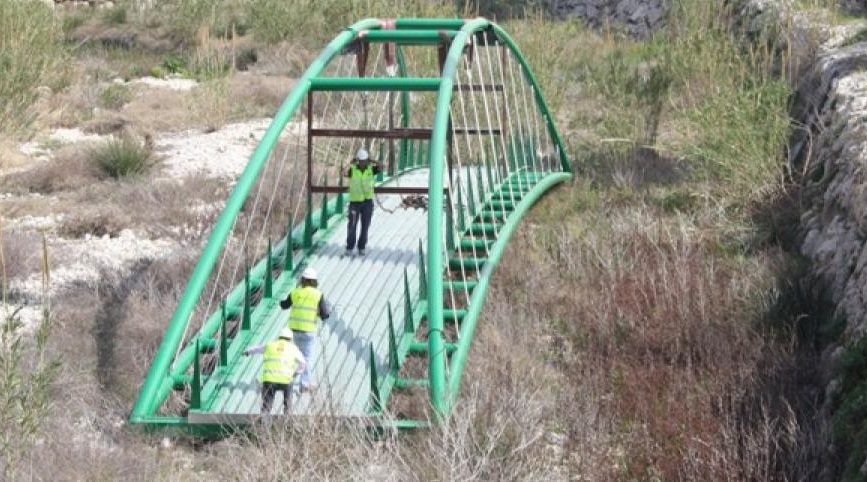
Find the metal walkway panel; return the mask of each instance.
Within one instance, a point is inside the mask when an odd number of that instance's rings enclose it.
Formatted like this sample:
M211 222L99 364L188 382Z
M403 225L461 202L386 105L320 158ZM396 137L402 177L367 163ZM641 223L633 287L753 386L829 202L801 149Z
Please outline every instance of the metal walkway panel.
M313 394L305 394L293 400L292 413L296 415L326 414L344 417L366 417L370 406L370 346L373 346L378 373L386 373L388 368L388 303L392 307L395 332L400 334L404 328L404 271L408 278L411 294L417 293L419 282L419 241L424 246L427 240L427 210L401 207L402 198L398 195L377 195L365 257L344 255L347 226L344 217L334 226L326 242L308 262L319 273L319 286L332 310L331 318L320 324L318 352L313 361L314 381L319 387ZM218 385L212 402L201 411L191 411L188 416L191 423L238 422L260 413L260 376L262 364L262 356L240 357L222 380L214 380ZM252 344L260 344L274 338L287 321L288 312L275 307L277 301L271 301L271 315L252 332ZM416 169L383 184L387 186L426 187L428 183L428 169ZM272 407L273 413L282 413L282 396L278 394Z

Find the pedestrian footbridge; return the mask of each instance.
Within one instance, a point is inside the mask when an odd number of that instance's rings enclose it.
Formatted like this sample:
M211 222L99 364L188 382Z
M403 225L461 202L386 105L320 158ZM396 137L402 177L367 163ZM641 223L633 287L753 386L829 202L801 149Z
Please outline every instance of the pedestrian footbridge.
M281 107L237 183L206 244L163 339L131 415L131 422L153 428L179 428L195 433L216 433L260 419L261 357L241 355L246 348L272 340L287 323L287 313L278 307L308 265L319 272L319 285L332 309L332 317L320 326L319 352L312 362L318 389L294 399L289 417L327 416L357 419L369 424L412 427L447 414L460 393L461 379L491 279L510 238L526 211L549 189L571 178L571 166L554 121L525 58L507 33L495 23L480 19L366 19L341 32L312 64ZM365 257L345 257L347 188L341 174L359 147L365 147L384 167L376 186L376 204ZM283 413L278 394L273 413Z

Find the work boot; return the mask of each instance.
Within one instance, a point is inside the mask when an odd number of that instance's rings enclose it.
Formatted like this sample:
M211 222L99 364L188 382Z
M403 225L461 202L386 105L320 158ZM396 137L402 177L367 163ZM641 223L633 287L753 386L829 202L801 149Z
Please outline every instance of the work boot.
M346 249L344 253L344 257L352 257L352 250L350 249Z
M365 256L365 250L363 249L358 249L358 255L362 257Z

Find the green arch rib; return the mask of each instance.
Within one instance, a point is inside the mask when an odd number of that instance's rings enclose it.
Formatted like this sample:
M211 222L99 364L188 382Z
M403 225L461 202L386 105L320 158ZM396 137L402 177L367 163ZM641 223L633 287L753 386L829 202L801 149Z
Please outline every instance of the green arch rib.
M379 29L383 23L377 19L365 19L354 24L335 37L314 61L300 79L298 85L285 100L239 179L207 243L175 312L146 379L130 419L133 423L146 422L148 417L153 417L168 394L165 386L171 384L169 373L174 355L180 345L189 319L225 244L236 218L284 129L306 97L311 80L322 72L332 59L364 30Z
M430 172L427 260L428 264L428 288L429 362L430 396L435 413L440 416L448 415L453 400L457 397L464 368L474 334L478 318L487 293L490 277L497 266L507 243L524 213L541 195L555 184L571 179L571 165L560 135L537 81L524 56L511 38L501 27L483 18L478 18L466 22L451 43L443 69L429 152ZM443 337L444 324L443 315L443 283L442 274L444 270L442 237L444 200L443 195L443 183L449 119L449 111L458 64L463 54L464 48L471 35L492 27L500 40L504 42L517 57L525 74L536 92L535 98L551 135L559 149L561 165L565 173L549 176L532 190L516 209L516 216L510 216L491 252L481 274L479 283L472 295L470 309L462 324L460 341L450 364L451 381L446 381L446 355Z
M397 30L459 30L450 45L438 87L438 99L429 151L430 172L427 265L429 344L429 370L431 403L439 416L446 415L459 390L463 370L492 274L501 258L510 237L524 214L541 195L556 184L571 178L572 167L560 134L529 64L514 42L501 27L485 19L398 19L395 23ZM450 104L459 60L471 35L490 28L516 56L524 73L533 86L536 102L559 152L562 172L547 175L523 198L507 221L493 246L471 300L471 305L461 327L461 340L452 358L450 368L451 379L446 381L446 361L443 335L443 248L442 244L444 199L443 184ZM276 145L280 135L306 97L317 77L337 55L363 32L382 29L386 22L378 19L364 19L352 25L335 37L309 67L280 108L242 174L212 232L168 327L130 417L132 423L156 426L183 426L186 422L184 417L161 416L156 414L168 396L175 380L172 374L173 364L185 370L194 356L190 347L176 357L191 315L218 260L242 207ZM372 85L371 79L346 79L335 84L335 90L360 90ZM219 326L209 318L199 336L212 336ZM400 72L405 75L403 55L399 52ZM402 109L408 111L406 91L402 97ZM409 117L409 112L405 112L405 122ZM406 79L412 82L424 79Z

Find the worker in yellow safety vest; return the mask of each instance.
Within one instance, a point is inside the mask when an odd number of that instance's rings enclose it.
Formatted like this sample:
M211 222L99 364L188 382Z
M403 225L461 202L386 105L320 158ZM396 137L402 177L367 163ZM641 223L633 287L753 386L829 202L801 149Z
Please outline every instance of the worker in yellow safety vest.
M282 391L283 397L284 413L288 414L291 406L290 388L297 374L305 369L306 363L305 358L299 349L293 342L293 333L291 329L285 327L280 333L278 338L268 343L247 349L242 353L246 356L263 353L264 357L261 379L262 383L262 414L270 414L273 400L277 391Z
M329 319L330 313L324 295L318 288L318 275L313 268L308 267L302 272L300 286L292 289L286 299L280 302L281 309L289 310L288 328L293 331L295 342L308 362L300 378L300 392L313 391L316 387L312 382L312 369L317 346L318 330L317 318L324 320Z
M357 151L355 160L349 166L344 175L349 178L349 204L346 249L346 256L351 256L353 249L357 247L359 256L364 256L368 235L368 229L372 220L375 176L379 174L381 169L378 163L369 159L369 154L366 149L362 148ZM356 240L356 230L360 220L361 230Z

